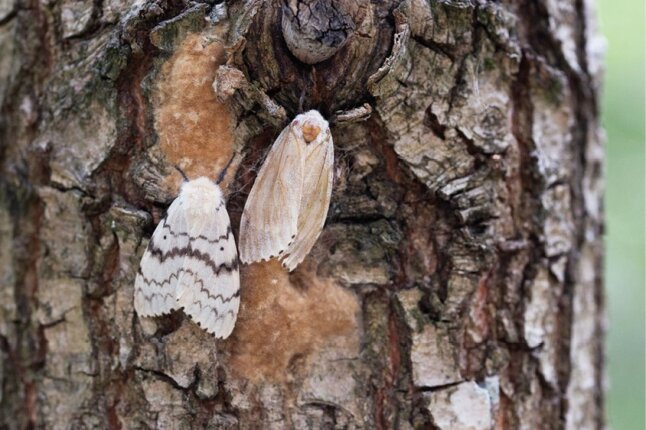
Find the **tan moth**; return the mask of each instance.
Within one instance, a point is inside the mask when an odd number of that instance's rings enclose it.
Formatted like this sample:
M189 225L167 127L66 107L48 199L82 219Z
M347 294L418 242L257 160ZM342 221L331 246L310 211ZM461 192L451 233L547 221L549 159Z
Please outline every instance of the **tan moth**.
M277 257L290 272L303 260L313 247L324 225L330 202L333 179L334 149L328 123L317 110L312 110L297 116L281 133L270 150L260 170L244 207L240 227L240 257L243 264Z
M141 261L135 284L134 304L137 314L141 317L158 316L183 307L186 314L208 332L219 338L227 338L233 330L239 307L240 284L238 266L238 256L223 193L218 185L209 178L202 177L184 183L178 196L169 207L166 217L156 227Z

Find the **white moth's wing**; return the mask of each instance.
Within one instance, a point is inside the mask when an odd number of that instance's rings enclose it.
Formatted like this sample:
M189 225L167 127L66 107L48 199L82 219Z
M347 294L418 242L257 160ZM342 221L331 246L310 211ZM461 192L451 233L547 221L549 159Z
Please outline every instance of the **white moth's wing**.
M186 235L188 242L186 247L181 251L185 256L183 262L182 273L177 283L176 307L180 308L204 329L218 338L226 338L231 334L237 317L240 300L240 287L237 250L223 196L218 186L205 178L200 178L185 185L187 196L183 209L187 219Z
M295 238L283 255L282 260L285 267L290 271L294 270L303 260L311 250L320 234L325 223L329 207L333 184L334 145L328 128L322 143L315 145L309 145L304 161L303 196L299 210L298 223L298 230Z
M183 267L184 255L179 251L187 247L188 239L181 233L186 231L186 220L182 207L182 194L170 206L165 217L156 227L141 261L138 273L135 280L135 292L134 303L137 314L142 317L156 316L168 313L176 307L176 291L178 279L183 273Z
M290 124L279 136L267 156L259 172L245 205L240 223L240 259L244 264L276 257L285 251L295 237L298 227L298 217L303 188L303 142L297 138L293 129L294 125Z

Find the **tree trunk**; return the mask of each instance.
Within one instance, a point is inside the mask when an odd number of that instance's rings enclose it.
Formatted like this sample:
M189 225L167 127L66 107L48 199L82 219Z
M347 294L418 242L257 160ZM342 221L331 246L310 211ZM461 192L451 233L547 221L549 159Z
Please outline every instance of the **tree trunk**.
M597 106L600 46L590 1L397 0L390 2L338 0L246 0L202 3L179 0L0 0L0 79L2 188L0 194L0 428L26 428L455 429L601 429L604 425L603 405L602 148ZM315 108L330 120L335 147L335 185L326 227L307 260L291 275L273 261L241 267L241 309L233 336L217 341L179 312L155 319L138 318L133 309L133 281L152 230L182 183L175 164L191 177L216 176L234 153L234 163L223 185L236 238L241 211L263 157L278 133L295 114Z

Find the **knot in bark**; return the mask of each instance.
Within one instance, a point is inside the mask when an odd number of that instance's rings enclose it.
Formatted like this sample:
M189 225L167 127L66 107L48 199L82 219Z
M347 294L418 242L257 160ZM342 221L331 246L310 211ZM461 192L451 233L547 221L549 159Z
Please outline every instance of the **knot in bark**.
M333 56L346 42L355 29L355 25L349 12L346 7L345 2L337 0L285 0L282 9L282 31L284 39L291 53L301 61L307 64L315 64L323 61Z

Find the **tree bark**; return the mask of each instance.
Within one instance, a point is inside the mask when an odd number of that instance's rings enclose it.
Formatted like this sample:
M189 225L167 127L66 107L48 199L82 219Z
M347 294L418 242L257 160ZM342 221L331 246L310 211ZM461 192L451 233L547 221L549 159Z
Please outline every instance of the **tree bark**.
M266 0L187 2L180 0L0 0L0 156L2 172L0 198L0 428L12 428L469 429L600 429L604 427L603 398L602 148L597 106L601 46L590 1L399 0L388 2L337 0ZM236 237L242 208L262 158L279 132L296 113L314 108L330 119L335 146L335 187L326 226L309 258L290 275L274 262L242 266L240 315L232 337L218 342L179 312L155 319L139 319L133 310L133 281L149 236L182 182L173 165L181 167L189 177L216 176L233 154L237 154L223 185Z

